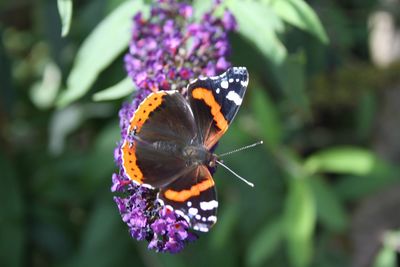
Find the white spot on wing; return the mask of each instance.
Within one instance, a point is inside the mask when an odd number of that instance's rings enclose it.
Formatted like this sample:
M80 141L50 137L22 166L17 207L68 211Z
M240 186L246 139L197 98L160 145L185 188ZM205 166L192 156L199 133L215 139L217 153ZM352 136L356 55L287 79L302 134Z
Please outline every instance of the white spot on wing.
M217 94L221 93L220 92L220 88L217 88L216 91Z
M190 201L188 201L187 204L188 207L191 207L192 206L192 202Z
M188 209L189 214L193 216L197 215L198 211L198 209L196 208L191 207L193 208L189 208L189 211Z
M218 207L218 202L215 200L211 200L213 201L205 202L200 202L200 208L203 210L211 210Z
M194 217L198 220L202 219L200 218L202 217L198 214Z
M223 89L227 89L229 86L228 81L226 80L221 81L221 84L220 84Z
M229 92L226 97L227 99L232 101L237 105L241 105L242 101L242 98L234 91L229 91Z
M234 79L232 78L230 78L229 81L229 83L233 83Z
M217 217L212 215L213 216L209 216L207 220L215 223L217 221Z
M248 78L247 80L241 81L241 85L245 87L247 87L248 83Z

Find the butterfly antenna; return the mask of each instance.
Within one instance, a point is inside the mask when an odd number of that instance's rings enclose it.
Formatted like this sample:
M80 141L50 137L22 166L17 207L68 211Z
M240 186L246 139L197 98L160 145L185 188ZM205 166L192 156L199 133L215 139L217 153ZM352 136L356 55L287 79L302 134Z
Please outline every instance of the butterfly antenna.
M248 181L244 178L239 175L232 170L220 161L216 160L217 163L229 171L233 174L238 178L247 184L252 187L254 187L254 184Z
M263 144L263 141L259 141L250 145L245 146L231 151L218 155L219 158L222 157L238 152L244 150Z

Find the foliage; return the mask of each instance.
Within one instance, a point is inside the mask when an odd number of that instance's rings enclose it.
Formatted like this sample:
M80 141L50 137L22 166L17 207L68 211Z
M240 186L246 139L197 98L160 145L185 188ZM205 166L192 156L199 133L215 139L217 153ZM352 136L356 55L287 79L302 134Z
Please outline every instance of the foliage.
M0 75L1 79L0 104L0 167L1 173L0 244L0 266L106 266L130 263L140 266L279 266L351 266L352 258L347 243L351 242L353 217L352 210L365 199L392 186L399 186L400 169L374 149L375 124L382 107L377 99L382 91L399 82L396 65L386 69L375 69L367 54L368 37L367 18L377 7L376 1L350 1L346 4L331 0L315 1L291 0L226 0L223 4L235 14L239 24L239 32L230 36L233 45L232 58L234 65L246 65L250 73L250 85L243 105L235 122L219 144L217 152L224 152L260 139L264 140L264 146L226 158L226 164L256 184L253 190L234 180L229 173L219 170L215 175L221 206L217 225L178 255L155 254L131 239L112 200L110 174L114 171L113 150L119 137L117 114L119 108L135 89L124 73L122 55L128 47L132 15L139 10L147 12L150 1L128 0L86 1L49 1L24 2L19 8L10 3L0 3ZM374 266L396 266L395 252L398 247L398 225L385 231L384 238L376 241L381 251L369 256ZM192 1L200 11L208 1Z

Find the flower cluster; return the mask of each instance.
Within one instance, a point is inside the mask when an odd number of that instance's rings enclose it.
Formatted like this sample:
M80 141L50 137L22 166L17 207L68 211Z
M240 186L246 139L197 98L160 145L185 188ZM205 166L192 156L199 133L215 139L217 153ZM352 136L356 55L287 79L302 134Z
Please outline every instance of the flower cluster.
M229 46L227 35L228 31L234 30L237 24L231 12L225 11L223 17L219 18L213 15L217 5L209 12L205 13L200 22L194 22L192 6L184 3L178 3L174 0L161 0L152 8L150 18L146 20L140 12L134 18L134 25L129 50L124 59L127 72L138 88L148 89L153 91L175 89L180 90L184 88L189 80L202 75L211 76L226 70L231 65L226 59Z
M183 249L186 243L194 240L198 237L192 232L187 221L173 211L161 205L157 200L157 191L136 185L127 177L122 168L121 145L128 137L128 129L130 120L138 106L151 91L175 89L185 94L184 89L190 80L200 76L206 76L215 75L227 69L231 65L226 59L229 49L227 33L236 28L236 23L232 14L226 10L220 18L215 15L216 9L220 7L219 1L215 2L211 10L205 13L199 21L195 22L192 6L173 0L158 0L152 7L150 17L146 18L140 12L134 16L134 23L129 50L124 59L126 70L138 89L136 94L132 101L123 105L119 113L122 140L115 149L114 157L119 169L118 173L113 174L111 190L119 195L113 198L118 206L122 219L128 226L132 237L138 240L145 240L149 242L148 248L161 252L167 252L176 253Z

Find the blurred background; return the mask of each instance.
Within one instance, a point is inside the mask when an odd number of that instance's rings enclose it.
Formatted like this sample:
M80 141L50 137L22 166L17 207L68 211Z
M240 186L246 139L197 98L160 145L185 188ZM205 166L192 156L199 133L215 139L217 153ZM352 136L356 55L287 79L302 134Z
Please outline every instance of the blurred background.
M110 191L111 175L116 169L113 159L113 150L120 137L118 111L124 101L131 99L129 88L121 81L126 77L122 57L126 50L129 39L130 18L139 10L146 8L146 4L138 0L128 9L124 0L87 0L73 1L65 0L0 1L0 266L222 266L325 266L386 267L397 266L396 259L400 244L399 228L400 224L400 74L400 4L398 0L270 0L226 1L239 22L239 31L231 36L233 64L247 66L250 72L250 85L243 105L236 120L220 143L217 151L223 152L263 139L264 145L226 158L226 164L257 185L251 189L221 168L215 175L220 202L219 219L214 229L177 255L165 255L147 251L146 244L130 238L127 227L121 220ZM211 1L199 1L193 3L199 10Z

